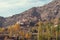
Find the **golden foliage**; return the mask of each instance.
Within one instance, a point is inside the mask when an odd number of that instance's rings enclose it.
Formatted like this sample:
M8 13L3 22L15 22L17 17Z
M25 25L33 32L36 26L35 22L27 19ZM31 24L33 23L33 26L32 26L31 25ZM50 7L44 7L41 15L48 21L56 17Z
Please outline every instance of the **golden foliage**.
M31 34L30 33L26 33L25 36L25 38L28 38L26 39L31 38Z
M0 32L3 32L5 29L4 28L0 28Z
M24 31L20 31L19 34L22 36L24 36Z

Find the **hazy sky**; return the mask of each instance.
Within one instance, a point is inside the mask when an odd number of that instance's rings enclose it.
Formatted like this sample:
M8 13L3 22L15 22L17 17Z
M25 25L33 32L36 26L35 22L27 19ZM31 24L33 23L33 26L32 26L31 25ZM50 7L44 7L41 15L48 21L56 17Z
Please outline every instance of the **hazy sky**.
M0 0L0 16L7 17L15 14L19 14L20 13L33 7L36 7L41 6L48 3L52 1L53 0Z

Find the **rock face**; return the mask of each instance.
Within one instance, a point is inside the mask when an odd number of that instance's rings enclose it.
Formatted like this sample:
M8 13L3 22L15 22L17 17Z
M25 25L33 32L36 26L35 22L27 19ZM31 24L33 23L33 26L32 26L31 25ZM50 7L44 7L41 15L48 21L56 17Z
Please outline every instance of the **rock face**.
M6 21L4 17L0 17L0 27L1 27L5 26L3 25L5 21Z
M41 21L46 20L52 20L50 19L60 18L60 0L54 0L48 4L45 5L41 7L34 7L30 9L25 11L25 12L11 16L12 17L3 18L5 17L0 17L0 26L3 27L1 26L6 26L16 24L14 23L21 21L19 22L24 22L29 23L29 21L32 22L37 22L39 18Z

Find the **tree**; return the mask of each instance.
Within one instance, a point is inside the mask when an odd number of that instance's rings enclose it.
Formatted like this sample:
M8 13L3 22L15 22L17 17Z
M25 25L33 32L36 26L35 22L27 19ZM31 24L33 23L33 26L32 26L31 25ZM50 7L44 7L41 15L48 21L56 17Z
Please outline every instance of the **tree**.
M37 40L42 40L42 27L43 23L39 20L38 24L37 22L38 26L38 32L37 36L38 36Z
M0 32L4 32L5 28L0 28Z
M17 24L16 22L16 24L8 27L8 31L10 36L15 35L18 36L19 35L20 28L20 24ZM18 35L17 35L17 34L18 34Z
M15 24L14 27L16 31L20 30L20 24Z
M22 38L24 40L25 33L23 33L25 32L21 30L20 32L19 30L19 34Z
M25 35L25 39L26 37L27 39L31 38L31 34L30 33L26 33Z

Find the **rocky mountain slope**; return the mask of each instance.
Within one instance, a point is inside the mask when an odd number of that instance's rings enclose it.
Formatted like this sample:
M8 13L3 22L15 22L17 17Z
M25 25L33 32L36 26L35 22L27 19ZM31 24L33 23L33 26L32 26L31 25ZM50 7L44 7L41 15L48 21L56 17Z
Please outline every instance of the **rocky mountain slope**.
M29 23L29 21L33 22L37 22L39 18L41 21L47 20L51 20L53 17L53 19L56 18L60 18L60 0L55 0L51 2L50 3L45 5L41 7L34 7L30 9L25 11L25 12L11 16L12 17L3 18L5 17L0 17L0 26L2 27L15 24L17 22L24 22Z

